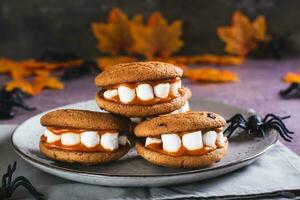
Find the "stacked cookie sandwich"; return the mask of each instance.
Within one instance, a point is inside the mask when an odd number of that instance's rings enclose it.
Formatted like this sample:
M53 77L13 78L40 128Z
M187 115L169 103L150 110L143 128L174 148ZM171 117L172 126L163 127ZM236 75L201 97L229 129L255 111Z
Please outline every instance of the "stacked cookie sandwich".
M181 79L183 72L181 69L171 64L160 62L136 62L132 63L119 64L112 67L98 75L95 80L95 85L102 88L96 96L96 101L100 108L101 108L115 114L130 118L134 122L138 122L151 117L173 112L184 112L189 111L188 100L191 96L191 91L181 86Z
M104 71L95 78L95 85L102 88L96 95L96 101L99 107L110 113L85 111L81 110L59 110L45 114L41 119L41 124L47 128L41 138L40 145L41 151L48 157L55 160L67 162L72 162L89 165L110 162L118 159L127 153L130 147L130 143L127 138L127 134L133 131L137 139L135 147L139 155L154 164L167 167L186 168L194 168L205 167L219 161L226 154L228 142L222 131L227 122L220 115L210 112L193 112L189 110L188 100L191 96L191 91L181 85L183 70L171 64L159 62L135 62L115 65Z

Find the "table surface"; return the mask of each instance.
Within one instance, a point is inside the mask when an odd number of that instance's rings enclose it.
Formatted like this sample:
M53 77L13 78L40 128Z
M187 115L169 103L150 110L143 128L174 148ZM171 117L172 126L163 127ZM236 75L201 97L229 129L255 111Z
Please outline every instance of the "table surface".
M300 58L293 58L295 59L281 60L248 60L240 66L224 67L219 68L229 70L236 72L240 78L240 82L236 83L215 84L206 84L193 82L189 80L184 80L183 84L191 89L193 94L193 99L206 99L230 104L248 109L249 108L253 109L260 114L274 113L281 116L289 115L293 116L285 121L289 129L295 132L294 139L292 143L281 141L293 151L300 155L300 99L283 100L278 94L279 90L287 88L289 85L282 82L282 77L286 72L299 70L300 66ZM17 109L15 118L8 120L0 120L0 124L18 124L32 116L41 112L60 106L64 105L92 99L98 90L93 84L94 75L90 75L78 79L65 82L65 89L60 91L56 90L45 90L39 95L31 98L27 100L30 105L36 107L36 110L30 112ZM8 76L0 75L0 84L8 80Z

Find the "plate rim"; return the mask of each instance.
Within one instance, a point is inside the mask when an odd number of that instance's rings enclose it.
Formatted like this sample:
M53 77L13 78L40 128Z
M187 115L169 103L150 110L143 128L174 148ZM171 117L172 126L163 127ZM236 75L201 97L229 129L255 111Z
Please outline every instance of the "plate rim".
M21 157L25 160L27 159L36 164L54 170L71 173L76 173L81 175L96 176L114 177L121 178L142 178L147 177L147 178L163 177L182 176L187 175L207 172L226 168L240 164L254 159L259 157L273 147L278 140L278 136L277 132L275 138L270 145L265 147L262 151L257 153L253 155L240 160L223 165L212 168L208 168L192 169L188 171L177 172L173 172L161 174L137 175L117 175L95 172L88 172L80 170L66 168L45 163L34 158L29 156L21 151L17 145L14 142L13 138L17 130L25 123L35 117L44 113L49 112L48 110L35 115L24 121L16 127L10 137L10 141L12 145L15 152ZM245 109L235 106L221 102L213 101L205 99L201 99L201 101L211 102L233 107L238 109L245 110ZM92 100L87 100L89 101L84 101L66 105L64 106L60 106L50 110L53 110L68 106L74 105L90 101Z

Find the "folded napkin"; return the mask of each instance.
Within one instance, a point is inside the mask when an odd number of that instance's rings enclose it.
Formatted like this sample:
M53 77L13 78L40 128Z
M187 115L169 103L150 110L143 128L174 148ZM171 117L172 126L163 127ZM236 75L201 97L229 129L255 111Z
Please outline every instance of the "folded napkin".
M46 199L76 199L80 200L85 199L153 199L157 200L168 199L193 199L197 198L210 199L231 199L254 198L273 199L276 197L281 198L296 198L300 190L300 157L292 152L280 143L278 143L258 160L249 166L228 174L212 179L194 183L168 187L136 188L126 188L106 187L83 184L65 180L43 172L26 163L14 152L10 140L11 133L16 126L0 125L0 174L5 173L7 166L15 161L18 163L15 176L22 175L28 178L39 191L45 194ZM23 189L18 188L12 199L32 199L29 193Z

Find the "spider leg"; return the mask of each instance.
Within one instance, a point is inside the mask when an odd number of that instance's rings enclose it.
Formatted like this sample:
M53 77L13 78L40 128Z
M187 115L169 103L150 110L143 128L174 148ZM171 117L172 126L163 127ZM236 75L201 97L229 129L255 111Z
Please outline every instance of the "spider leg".
M246 129L245 125L241 124L236 124L236 125L232 127L231 131L227 136L227 138L230 138L237 128L240 128L246 131Z
M246 123L247 122L245 118L240 114L239 113L235 115L228 120L227 119L227 123L231 123L237 121Z
M288 134L294 134L294 132L293 132L288 129L287 128L283 122L279 121L274 119L275 120L271 120L267 123L272 124L273 123L278 125L279 126Z
M291 142L292 137L286 134L278 124L271 123L265 128L271 128L275 129L284 140L288 142Z
M37 199L44 199L43 196L43 194L38 192L26 177L22 176L18 177L13 181L11 189L11 192L15 191L19 186L23 186L24 187Z
M284 98L288 99L290 98L299 97L300 93L300 89L299 84L295 83L292 83L287 89L283 90L282 90L278 93Z
M266 115L262 121L265 122L267 121L269 117L272 117L280 121L291 117L292 116L289 116L279 117L271 113L270 113Z
M16 163L15 161L12 168L11 165L8 166L7 171L2 177L2 186L4 189L7 185L9 187L11 183L11 179L13 174L16 169ZM6 179L8 179L7 181L6 183Z

